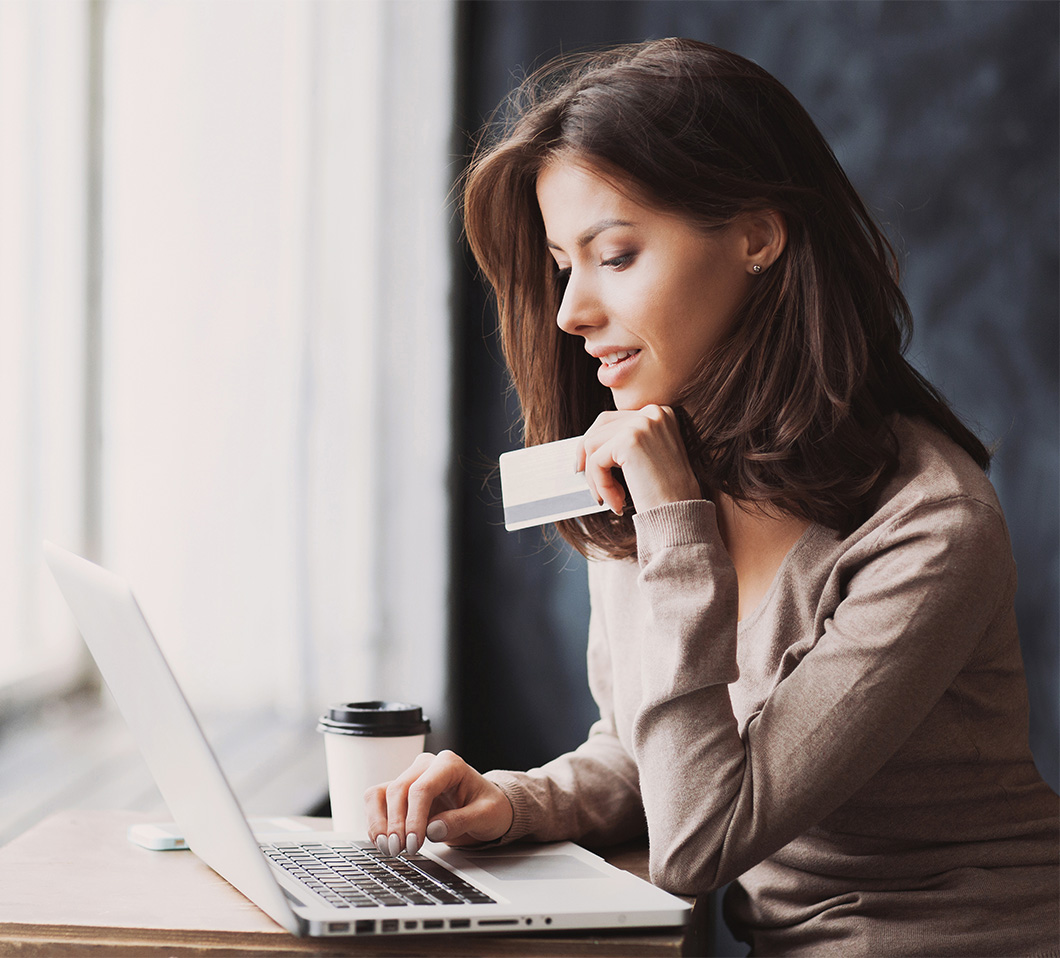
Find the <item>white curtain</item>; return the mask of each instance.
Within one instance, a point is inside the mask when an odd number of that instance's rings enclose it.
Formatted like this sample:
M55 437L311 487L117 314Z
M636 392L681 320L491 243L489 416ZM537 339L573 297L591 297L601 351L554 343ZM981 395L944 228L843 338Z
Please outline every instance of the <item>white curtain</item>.
M79 543L85 506L84 415L88 181L86 155L87 127L88 25L87 6L70 4L0 3L0 706L13 697L44 695L77 679L83 656L40 562L40 542L46 532L60 541Z
M295 716L317 713L331 700L386 696L415 700L445 725L450 358L451 164L454 11L449 0L216 2L113 0L100 8L101 113L98 368L91 347L69 339L99 385L99 439L87 432L87 475L98 475L95 524L99 560L127 576L193 704L207 712L267 707ZM38 524L48 538L70 542L70 533L43 514ZM81 5L62 5L65 17L91 24Z

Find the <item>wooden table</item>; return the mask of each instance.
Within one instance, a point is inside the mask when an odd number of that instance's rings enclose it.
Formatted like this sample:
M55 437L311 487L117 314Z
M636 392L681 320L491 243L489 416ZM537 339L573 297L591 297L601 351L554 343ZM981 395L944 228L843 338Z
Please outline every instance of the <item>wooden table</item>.
M361 939L299 939L288 934L191 853L149 851L127 842L126 831L130 823L155 819L131 812L72 811L55 814L0 849L0 955L45 956L220 956L393 955L449 956L453 955L538 956L574 955L645 956L695 954L694 936L670 932L556 932L543 934L402 936ZM613 863L641 875L646 865L646 850L626 848L608 856ZM329 827L327 819L302 819L319 828Z

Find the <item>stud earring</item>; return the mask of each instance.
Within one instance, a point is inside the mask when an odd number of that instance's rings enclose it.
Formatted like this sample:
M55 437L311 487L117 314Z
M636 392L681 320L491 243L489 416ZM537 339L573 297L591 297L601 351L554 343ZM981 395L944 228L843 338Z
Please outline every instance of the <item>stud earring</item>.
M752 267L752 272L755 274L760 274L762 271L762 266L756 263Z

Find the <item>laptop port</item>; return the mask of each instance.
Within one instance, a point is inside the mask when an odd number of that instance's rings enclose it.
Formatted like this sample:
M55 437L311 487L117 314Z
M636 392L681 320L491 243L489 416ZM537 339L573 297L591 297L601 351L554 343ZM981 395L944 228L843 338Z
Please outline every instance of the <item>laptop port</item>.
M355 932L358 934L374 934L376 929L376 924L375 920L362 919L355 922Z
M470 927L470 919L451 919L448 926L452 929L462 929Z
M426 930L440 929L444 927L444 921L439 919L429 919L423 921L423 928Z
M387 920L383 920L381 924L381 931L384 933L390 933L397 932L399 927L399 922L395 919L391 919Z
M346 933L350 930L350 926L348 922L332 922L327 924L327 929L328 933L341 934Z
M505 926L518 925L518 919L512 918L506 919L481 919L477 920L476 924L481 927L490 926Z

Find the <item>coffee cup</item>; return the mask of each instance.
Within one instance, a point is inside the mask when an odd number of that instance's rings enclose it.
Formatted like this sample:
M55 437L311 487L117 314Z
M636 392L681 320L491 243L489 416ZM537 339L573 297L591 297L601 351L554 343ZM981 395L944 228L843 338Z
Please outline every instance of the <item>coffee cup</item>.
M365 836L367 831L364 794L370 787L396 778L423 752L426 734L430 731L430 723L419 706L399 702L366 701L335 704L320 718L317 727L324 737L333 830Z

